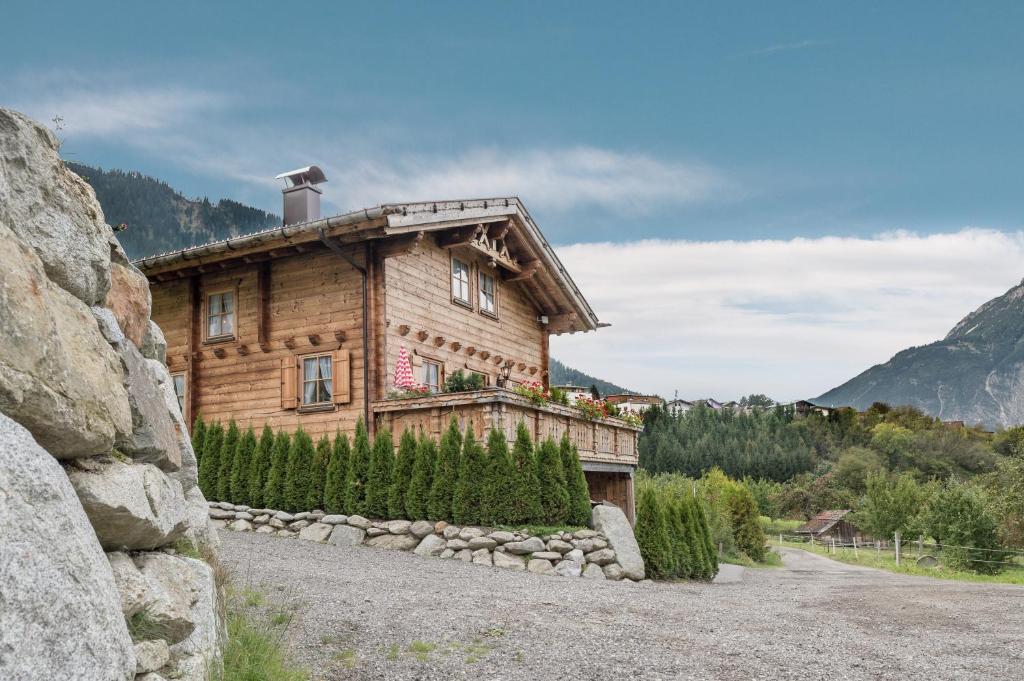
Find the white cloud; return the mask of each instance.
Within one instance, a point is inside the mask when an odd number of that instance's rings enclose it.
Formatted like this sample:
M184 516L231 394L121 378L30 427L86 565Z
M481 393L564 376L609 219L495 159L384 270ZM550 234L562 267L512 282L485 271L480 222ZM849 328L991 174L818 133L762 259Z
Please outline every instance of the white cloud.
M965 314L1019 282L1024 258L1024 234L968 229L956 233L921 236L900 231L871 238L827 238L736 242L647 241L622 244L578 244L558 249L560 257L602 320L614 325L597 333L552 338L552 355L581 370L634 389L684 397L736 398L752 392L765 392L780 400L817 396L904 348L940 339Z

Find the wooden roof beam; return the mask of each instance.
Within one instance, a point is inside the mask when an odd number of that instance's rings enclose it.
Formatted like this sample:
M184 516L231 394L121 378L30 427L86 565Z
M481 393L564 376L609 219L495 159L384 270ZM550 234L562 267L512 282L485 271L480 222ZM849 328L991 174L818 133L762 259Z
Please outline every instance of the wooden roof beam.
M442 248L447 248L471 243L483 229L483 224L475 224L455 229L442 233L438 238L438 245Z

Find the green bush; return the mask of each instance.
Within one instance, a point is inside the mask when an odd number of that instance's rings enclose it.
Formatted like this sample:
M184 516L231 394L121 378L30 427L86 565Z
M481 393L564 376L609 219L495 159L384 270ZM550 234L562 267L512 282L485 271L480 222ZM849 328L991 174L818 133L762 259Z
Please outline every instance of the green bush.
M269 425L264 425L261 435L251 460L248 476L248 488L249 504L256 508L263 508L265 504L265 487L273 455L274 441L274 435Z
M394 465L394 446L392 436L388 429L382 428L376 434L371 455L366 492L366 509L372 518L388 518L388 496L392 480L392 473Z
M195 419L191 431L191 444L196 458L197 466L201 466L202 456L206 430L206 425L200 413Z
M429 519L452 521L452 502L457 479L462 442L462 438L456 417L453 414L448 428L442 436L433 478L428 508Z
M324 510L329 514L346 514L345 495L345 482L351 453L348 435L341 433L339 428L333 443L332 452L325 482L324 503Z
M346 476L345 495L346 513L353 515L367 515L366 494L370 464L370 445L366 425L362 418L357 421L354 441Z
M560 451L566 482L566 487L569 499L568 513L566 519L567 525L584 526L590 522L591 514L590 494L585 475L579 457L577 448L571 443L567 433L562 436L560 444Z
M219 472L219 455L223 442L224 432L220 422L216 422L206 428L202 449L204 454L199 466L199 486L205 497L209 500L217 500L217 476Z
M980 490L966 483L950 480L943 485L929 503L923 519L928 532L942 547L942 557L944 565L957 570L969 570L981 574L997 574L1006 567L1000 561L1006 561L1011 554L1001 550L998 522L988 509L987 501Z
M748 489L739 482L728 501L731 514L735 540L737 548L753 560L759 562L764 561L765 549L765 539L756 502Z
M492 428L488 435L487 448L487 464L484 476L481 521L491 525L510 525L514 523L515 503L514 468L504 433L496 429Z
M296 431L292 439L286 468L284 500L286 512L297 512L309 510L306 506L310 491L314 453L314 445L311 438L300 426Z
M415 463L417 448L417 444L415 436L411 430L407 428L402 433L399 444L397 459L388 496L388 514L390 518L404 518L406 514L406 499L412 478L413 467Z
M475 372L471 372L467 375L462 369L456 371L447 378L444 385L444 392L452 393L479 390L485 387L484 377L480 374Z
M636 515L635 536L645 564L645 575L653 579L665 579L671 576L673 567L672 554L672 543L669 533L665 510L657 493L653 486L644 484L639 491Z
M540 502L540 486L537 475L537 465L534 457L533 446L529 432L524 423L520 422L517 427L516 439L511 453L514 472L513 483L513 501L514 507L510 525L522 525L542 522L542 512Z
M537 464L537 478L539 482L541 515L541 522L551 525L564 524L568 515L569 507L569 500L560 452L558 447L552 439L548 438L538 447Z
M472 424L469 425L464 436L462 454L459 466L457 481L453 495L452 514L454 522L461 525L482 525L482 506L487 467L486 455L483 446L475 439Z
M264 491L264 503L268 508L276 510L283 510L286 504L285 493L285 484L287 475L288 459L291 446L291 439L288 433L280 430L275 437L270 468L268 472L267 480Z
M229 483L230 501L235 504L251 505L248 492L248 473L257 445L255 434L253 429L250 425L238 441L231 465Z
M434 471L437 464L437 447L433 441L421 433L417 444L411 479L406 498L406 515L409 520L422 520L428 517L429 502Z
M236 449L241 435L236 422L232 417L225 433L218 459L218 469L216 481L217 500L224 501L230 501L231 496L230 481L231 469Z
M310 480L309 490L306 501L306 508L313 510L322 510L324 506L324 498L327 472L330 464L332 449L329 437L325 432L320 439L317 444L313 459Z

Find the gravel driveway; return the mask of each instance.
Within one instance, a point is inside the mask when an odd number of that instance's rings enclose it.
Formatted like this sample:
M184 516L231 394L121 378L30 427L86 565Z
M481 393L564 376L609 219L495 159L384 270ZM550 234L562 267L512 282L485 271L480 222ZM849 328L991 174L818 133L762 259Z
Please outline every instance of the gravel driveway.
M1024 587L967 584L908 577L842 564L796 550L784 549L785 569L747 570L739 583L723 585L601 582L533 575L365 547L335 547L298 540L222 531L223 557L239 585L256 585L271 594L270 608L294 613L289 632L292 653L314 671L313 679L440 679L444 678L573 679L855 679L900 678L983 679L1024 677Z

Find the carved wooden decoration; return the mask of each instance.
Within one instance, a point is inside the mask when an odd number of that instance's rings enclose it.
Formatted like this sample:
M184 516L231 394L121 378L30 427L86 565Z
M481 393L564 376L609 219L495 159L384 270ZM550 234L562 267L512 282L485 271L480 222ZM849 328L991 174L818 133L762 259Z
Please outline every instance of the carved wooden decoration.
M490 356L490 352L485 350L480 352L480 357L481 359L486 361Z
M245 356L249 354L249 350L246 344L242 344L238 346L237 351L240 356Z
M346 335L345 331L341 330L334 330L333 334L337 342L341 343L346 340Z
M436 347L440 347L444 345L446 341L445 337L440 336L436 336L438 337L435 337L433 342Z
M450 345L450 347L453 352L457 352L459 351L461 347L461 343L457 341L453 341Z
M226 352L224 348L215 348L213 351L214 356L218 358L218 359L222 359L226 356Z
M400 335L405 336L411 331L411 326L404 324L399 326L398 330Z
M429 336L429 333L425 330L421 330L417 332L417 337L422 343L422 341L426 341Z
M500 365L503 361L503 357L501 356L495 356L493 360L496 365Z
M517 366L517 370L520 371L524 371L527 367L526 363L520 362Z
M284 344L287 349L291 350L295 350L296 345L294 337L289 337L284 340Z
M508 229L508 221L502 223L478 225L474 238L467 244L488 257L492 267L500 266L513 273L519 273L521 268L518 262L510 253L505 239Z
M477 352L476 348L474 346L470 346L466 348L466 351L467 355L472 356Z
M318 346L321 342L321 338L319 334L308 334L307 338L310 344L314 346Z
M536 366L531 366L529 369L529 374L534 375L537 373L538 369Z

